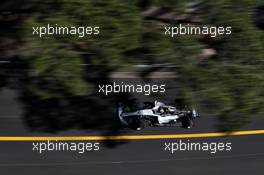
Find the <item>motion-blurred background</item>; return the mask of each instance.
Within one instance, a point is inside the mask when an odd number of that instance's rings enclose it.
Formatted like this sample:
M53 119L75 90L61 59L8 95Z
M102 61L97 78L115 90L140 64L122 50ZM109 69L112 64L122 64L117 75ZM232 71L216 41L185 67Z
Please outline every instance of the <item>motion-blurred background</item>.
M147 81L148 77L154 77L162 74L160 82L168 74L174 77L172 81L177 84L177 95L184 99L185 103L196 107L200 111L217 117L220 121L219 130L231 130L238 129L250 122L251 118L263 116L264 106L264 5L262 0L221 0L217 1L205 0L132 0L128 1L118 0L49 0L45 1L37 0L1 0L0 5L0 86L3 94L5 89L11 89L19 94L19 100L23 107L23 117L31 130L39 129L50 132L54 132L76 127L86 128L109 128L118 130L116 125L110 125L111 121L103 122L96 120L101 116L110 114L116 100L98 96L93 93L99 82L109 82L112 78L127 77L131 76ZM164 36L164 26L175 25L184 24L222 26L232 26L232 35L213 37L208 36L182 36L171 38ZM73 36L61 36L37 37L32 35L32 26L44 26L48 24L54 24L70 26L100 26L100 36L95 36L80 38ZM129 94L125 94L122 98L129 98ZM3 99L0 103L5 103Z

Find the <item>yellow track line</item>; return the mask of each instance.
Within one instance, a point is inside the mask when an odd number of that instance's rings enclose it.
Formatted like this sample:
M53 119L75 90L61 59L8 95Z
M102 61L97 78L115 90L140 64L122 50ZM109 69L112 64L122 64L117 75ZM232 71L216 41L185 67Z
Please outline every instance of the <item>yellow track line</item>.
M251 130L247 131L239 131L228 133L222 132L210 133L206 133L186 134L180 134L160 135L141 135L121 136L0 136L0 141L49 141L92 141L113 140L140 140L161 139L174 139L195 138L200 138L215 137L232 136L253 135L264 134L264 130Z

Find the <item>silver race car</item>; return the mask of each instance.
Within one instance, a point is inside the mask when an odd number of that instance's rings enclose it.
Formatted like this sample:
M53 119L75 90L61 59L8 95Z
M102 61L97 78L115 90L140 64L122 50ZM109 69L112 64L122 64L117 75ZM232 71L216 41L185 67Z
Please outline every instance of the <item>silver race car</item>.
M145 104L143 108L136 110L131 110L131 107L124 105L120 103L118 106L118 115L122 125L128 127L132 129L140 130L146 127L151 126L169 126L173 125L177 123L181 123L182 127L185 128L190 128L194 126L194 119L198 117L197 111L193 109L191 110L180 110L176 109L176 107L165 105L165 104L161 102L156 101L154 102L145 102Z

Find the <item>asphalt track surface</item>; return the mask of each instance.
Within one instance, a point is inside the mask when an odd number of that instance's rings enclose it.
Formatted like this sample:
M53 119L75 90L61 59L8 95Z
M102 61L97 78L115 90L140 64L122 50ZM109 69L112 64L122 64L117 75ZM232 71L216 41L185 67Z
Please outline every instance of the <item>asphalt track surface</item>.
M144 174L148 175L173 174L201 174L205 175L218 174L263 175L264 151L264 134L258 134L256 135L249 135L222 137L216 137L171 139L167 139L119 140L106 142L104 141L98 141L100 144L100 150L81 154L74 152L45 152L41 154L32 150L32 141L0 141L0 174L3 175L23 174L27 175L62 174L100 174L98 175L123 174ZM29 131L21 117L21 108L15 99L16 95L10 91L6 90L0 94L1 105L0 110L0 130L1 136L100 136L103 134L99 131L92 132L73 129L53 134L33 132ZM181 134L208 133L216 132L216 126L218 122L214 117L206 116L197 120L195 127L189 130L186 130L179 127L162 127L148 128L142 131L121 130L121 135L128 135L132 136ZM177 143L181 140L182 142L209 143L232 142L232 151L219 151L213 154L208 151L176 151L172 154L171 152L165 150L165 143ZM257 118L244 130L260 130L264 129L264 118Z

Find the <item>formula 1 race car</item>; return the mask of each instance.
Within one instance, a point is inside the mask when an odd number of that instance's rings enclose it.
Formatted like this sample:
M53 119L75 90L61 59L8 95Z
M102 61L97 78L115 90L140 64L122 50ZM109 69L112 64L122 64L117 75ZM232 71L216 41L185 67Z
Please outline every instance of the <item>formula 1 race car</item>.
M173 125L177 123L181 123L183 128L190 128L194 126L194 119L198 117L198 113L194 109L190 110L180 110L176 109L176 107L165 105L165 104L161 102L156 101L154 102L145 102L145 103L144 107L135 111L131 110L131 108L127 110L127 106L120 103L118 106L118 115L122 125L131 128L131 129L140 130L146 127L151 126L169 126Z

